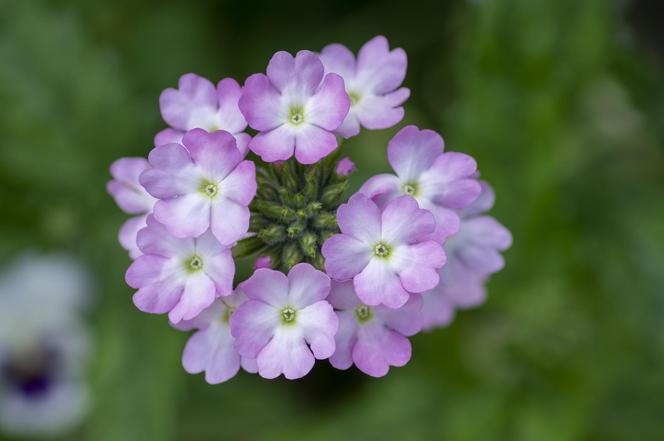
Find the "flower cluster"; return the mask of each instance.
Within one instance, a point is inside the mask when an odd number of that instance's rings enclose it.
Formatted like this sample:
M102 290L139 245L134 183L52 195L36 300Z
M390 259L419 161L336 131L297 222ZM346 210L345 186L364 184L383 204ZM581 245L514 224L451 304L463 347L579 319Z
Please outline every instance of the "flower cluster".
M375 175L348 198L349 176L356 171L355 163L342 153L342 141L367 130L390 128L402 120L409 89L402 87L408 62L403 49L390 49L386 38L378 36L365 44L356 56L341 44L328 45L319 53L303 50L294 55L282 51L273 55L265 72L249 76L242 86L228 77L215 84L191 73L181 77L178 89L166 89L159 98L163 120L171 126L158 134L148 158L122 158L111 166L112 179L107 188L123 211L136 216L121 228L120 241L134 259L126 274L126 282L135 289L134 304L145 313L167 314L172 325L181 330L196 330L184 349L183 366L190 373L204 372L208 383L225 382L242 368L266 378L301 378L311 370L316 360L328 359L335 368L346 369L353 365L370 376L384 376L391 366L404 366L411 357L410 335L449 323L455 309L478 305L483 299L487 277L504 266L500 252L510 247L511 234L494 219L482 214L493 205L493 192L480 178L475 159L465 154L445 151L442 137L435 132L407 125L390 140L386 153L394 174ZM254 273L246 280L234 284L236 258L254 256Z

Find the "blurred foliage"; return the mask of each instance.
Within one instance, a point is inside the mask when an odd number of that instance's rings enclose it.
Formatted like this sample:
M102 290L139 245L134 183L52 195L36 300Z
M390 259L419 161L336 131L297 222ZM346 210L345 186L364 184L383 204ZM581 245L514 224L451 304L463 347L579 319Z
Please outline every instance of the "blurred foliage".
M96 396L89 420L68 440L211 440L655 440L664 439L664 147L664 94L661 58L641 44L627 18L630 3L601 0L487 0L444 2L350 1L291 5L266 1L244 2L118 0L113 2L0 0L0 261L5 262L24 249L64 249L79 254L97 276L98 303L93 320L97 351L90 376ZM356 371L338 372L322 361L302 382L268 381L242 373L227 384L212 386L183 372L179 360L186 336L170 328L165 319L136 312L122 277L129 260L115 239L124 216L104 192L108 166L116 157L148 154L153 134L163 127L158 110L158 92L175 84L180 74L192 71L213 79L262 71L275 50L319 49L329 42L342 42L355 50L375 34L385 34L393 45L406 48L410 62L406 85L412 89L405 122L442 131L448 147L475 155L485 178L495 186L499 201L493 213L512 230L515 239L506 270L492 279L488 304L476 310L460 312L451 327L413 338L414 354L411 363L381 379L366 378ZM352 178L354 189L371 174L386 170L385 145L398 128L366 133L346 143L359 170Z

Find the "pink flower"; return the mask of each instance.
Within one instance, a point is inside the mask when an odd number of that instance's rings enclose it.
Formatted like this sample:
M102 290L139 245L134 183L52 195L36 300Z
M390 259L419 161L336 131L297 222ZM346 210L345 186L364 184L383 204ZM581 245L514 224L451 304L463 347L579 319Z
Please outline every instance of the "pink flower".
M185 132L197 128L211 132L222 130L231 133L236 139L237 147L244 156L248 150L247 146L251 138L248 134L244 133L247 123L239 109L238 103L242 90L239 84L233 78L226 78L220 81L216 88L209 80L191 73L180 76L179 89L170 88L163 91L160 96L160 106L162 117L171 127L160 132L155 136L155 146L173 143L181 144Z
M329 303L325 299L330 291L330 278L307 263L301 263L294 266L287 276L278 271L267 269L259 269L246 281L239 285L239 289L245 293L249 300L241 305L231 317L231 331L236 340L236 349L243 356L256 359L258 372L263 378L275 378L282 374L288 379L296 379L304 376L312 369L315 359L326 359L334 353L335 347L334 337L338 327L337 317Z
M435 220L430 212L420 209L412 196L401 196L391 201L382 211L372 200L358 192L350 198L349 202L340 206L337 212L337 222L342 234L334 235L325 242L322 248L327 273L334 279L340 281L352 279L358 296L366 305L374 306L382 304L391 308L399 308L407 302L411 294L425 291L437 286L439 279L437 270L445 264L445 255L440 244L427 238L435 228Z
M132 287L138 289L133 298L135 304L141 311L158 314L169 313L169 320L176 324L183 320L189 320L195 317L218 297L230 295L232 291L232 283L235 271L235 266L230 249L221 245L209 231L196 238L176 238L169 233L166 228L150 216L147 221L147 226L138 233L138 245L143 254L134 261L126 272L126 283Z
M420 130L415 126L411 125L400 130L388 144L388 161L397 174L381 174L371 178L361 187L360 192L373 199L381 205L401 195L407 194L414 197L421 208L432 212L436 220L436 228L429 237L443 244L445 239L459 230L459 217L455 211L466 207L478 197L481 189L476 177L477 165L473 158L465 154L454 152L443 152L444 144L442 137L432 130Z
M337 148L338 143L333 131L340 126L348 112L350 101L345 91L343 79L335 74L324 75L323 65L317 55L309 51L299 51L295 57L283 50L274 54L267 67L267 74L254 74L247 79L239 103L239 107L251 127L260 132L249 142L249 148L267 162L287 159L294 155L301 164L313 164Z
M377 36L362 46L356 60L354 54L346 47L340 44L332 44L325 47L320 54L326 72L336 73L344 79L346 90L350 98L351 105L348 114L336 132L347 138L357 135L360 130L360 125L368 129L384 129L397 124L404 116L403 103L408 99L410 92L408 88L400 88L406 74L407 58L403 49L399 48L390 51L387 39L382 36Z
M352 282L347 282L333 282L331 292L328 300L336 310L339 320L339 330L335 336L336 349L330 360L331 364L338 369L348 369L353 363L363 372L376 378L387 374L390 366L402 367L411 359L411 345L407 337L415 334L421 330L421 320L422 298L418 295L412 295L404 306L395 310L380 306L370 306L362 303L356 294Z
M136 237L139 230L145 227L147 215L152 212L156 199L149 194L139 182L139 177L142 172L149 168L149 164L146 159L138 157L119 158L111 165L110 170L113 179L107 183L107 190L112 196L118 205L124 212L134 215L121 226L118 239L123 248L127 250L132 259L137 258L141 253L136 243Z
M151 168L141 174L140 182L153 196L159 199L154 208L154 216L158 221L166 226L170 233L178 237L198 237L209 229L219 242L225 245L231 245L239 239L248 231L250 214L248 206L256 192L255 166L253 162L246 160L236 147L235 140L229 133L221 131L208 133L200 129L195 129L186 133L183 139L183 144L168 144L156 147L150 152L149 159Z
M236 309L246 300L246 296L240 291L235 291L235 293L218 299L193 319L181 322L175 327L184 331L195 329L198 330L189 339L185 347L182 358L183 367L190 375L205 372L205 380L211 384L216 384L226 381L235 376L241 365L247 372L256 373L256 360L241 357L234 348L235 341L230 331L230 318Z

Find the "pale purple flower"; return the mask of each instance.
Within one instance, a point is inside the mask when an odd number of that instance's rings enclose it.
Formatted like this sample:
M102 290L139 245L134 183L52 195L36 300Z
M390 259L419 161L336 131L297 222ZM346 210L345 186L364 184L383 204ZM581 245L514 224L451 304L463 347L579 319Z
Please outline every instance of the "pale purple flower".
M164 226L155 220L153 216L148 216L147 226L138 233L138 245L143 254L134 261L126 272L126 282L132 287L138 289L133 298L135 304L141 311L158 314L169 313L169 320L176 325L182 320L191 320L214 302L216 297L231 295L235 267L230 249L220 244L210 231L196 238L178 238L171 235Z
M461 222L459 232L448 240L444 246L449 260L440 272L440 283L432 290L423 294L426 307L423 325L425 329L446 325L451 320L454 309L475 307L485 301L486 295L485 286L488 276L504 268L504 259L500 253L511 246L512 238L510 232L493 217L481 214L493 206L495 196L490 186L485 182L481 182L482 192L475 202L460 212Z
M294 155L301 164L313 164L337 148L338 143L333 131L340 126L348 112L350 101L345 91L343 79L335 74L324 75L323 65L317 55L309 51L299 51L295 58L287 52L281 51L274 54L267 67L267 74L255 74L247 78L238 104L250 127L260 132L249 142L249 148L267 162L287 159Z
M219 242L225 245L231 245L239 239L248 231L250 214L248 206L256 193L255 164L251 161L243 160L243 156L236 147L235 139L228 132L220 131L209 133L198 128L186 133L183 139L183 144L168 144L156 147L149 154L150 168L141 174L140 182L153 196L159 199L154 208L154 217L161 223L165 225L172 234L178 237L197 237L210 229Z
M139 182L139 177L142 172L149 168L149 163L145 158L135 157L119 158L111 165L110 170L113 179L107 183L107 190L112 196L120 208L125 212L134 216L127 220L121 227L118 238L122 247L128 251L133 260L141 254L136 243L136 236L139 230L145 226L147 215L152 212L156 199L148 193Z
M192 73L180 76L179 89L170 88L163 91L160 96L160 106L162 117L171 127L160 132L155 136L155 146L173 143L181 143L185 132L197 128L211 132L222 130L231 133L236 139L238 148L243 156L247 153L250 136L243 131L247 128L247 123L239 109L238 102L243 89L233 78L226 78L220 81L215 89L213 82Z
M258 373L265 378L275 378L282 374L288 379L296 379L304 376L312 369L315 359L326 359L334 353L335 347L334 337L338 327L338 319L330 304L325 300L330 290L330 278L307 263L301 263L294 266L287 276L279 271L267 269L259 269L246 281L239 285L239 289L245 293L249 300L242 304L231 317L231 331L236 340L236 348L242 356L256 359Z
M456 152L443 152L444 144L442 137L432 130L419 130L416 126L410 125L400 130L388 144L388 161L397 174L382 174L372 177L361 187L360 192L373 199L381 205L400 195L407 194L415 197L420 207L432 212L436 220L436 229L429 237L441 243L448 237L456 233L459 227L459 216L454 210L463 209L477 198L481 189L476 177L477 165L474 159L468 155Z
M235 340L231 334L230 325L230 317L241 304L246 300L246 295L237 289L233 294L218 299L194 318L174 325L182 331L197 330L189 339L185 347L182 358L183 367L190 375L205 372L205 380L211 384L217 384L228 380L236 375L241 365L247 372L256 373L255 360L241 357L235 349Z
M408 98L411 91L407 88L400 87L405 77L407 66L407 58L403 49L399 48L390 51L387 39L382 36L377 36L363 45L356 60L354 54L346 47L340 44L332 44L325 47L320 54L326 72L332 72L342 76L351 104L350 109L343 123L336 131L345 138L357 135L360 130L360 125L368 129L384 129L397 124L404 116L403 104Z
M339 329L335 337L336 349L329 362L337 369L348 369L353 363L363 372L376 378L387 374L390 366L402 367L411 359L411 345L407 337L416 334L421 328L422 298L417 294L411 295L406 304L399 309L392 309L381 306L371 306L364 304L357 296L351 281L345 282L333 282L331 292L328 300L336 310L339 321Z
M262 268L272 268L272 261L271 257L266 255L263 255L256 258L253 267L254 270Z
M356 166L354 162L347 157L344 157L337 163L335 169L335 173L340 176L348 176L356 171Z
M416 200L410 196L401 196L388 203L382 211L374 201L357 192L347 203L340 206L337 212L337 220L341 233L333 236L324 243L322 249L326 270L330 277L338 281L352 279L359 298L366 304L372 306L382 304L391 308L399 308L407 302L411 294L425 291L437 286L439 279L437 270L445 264L444 248L438 243L427 238L435 228L435 220L431 213L418 207Z

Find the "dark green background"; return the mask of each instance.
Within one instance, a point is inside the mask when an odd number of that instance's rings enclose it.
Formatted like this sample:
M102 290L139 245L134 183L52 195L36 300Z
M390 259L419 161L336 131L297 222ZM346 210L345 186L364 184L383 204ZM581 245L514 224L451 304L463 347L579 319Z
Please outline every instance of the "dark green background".
M242 2L117 0L103 2L0 0L0 261L5 262L25 250L69 250L82 258L96 276L98 301L90 320L96 341L90 376L95 402L88 421L67 440L119 441L184 440L554 440L664 440L664 98L661 33L656 2L553 0L416 1ZM302 382L268 381L244 373L224 385L211 386L182 370L179 359L186 336L169 328L164 317L144 315L134 308L122 275L130 261L115 239L124 217L104 190L111 161L125 155L147 155L155 132L163 128L158 109L158 93L189 71L217 80L227 75L242 79L263 69L275 50L319 49L329 42L342 42L354 50L378 33L409 53L409 69L405 84L413 90L404 122L441 131L449 148L474 155L499 196L493 213L514 233L514 245L506 254L507 268L491 280L489 302L477 310L460 312L451 327L413 337L414 355L411 363L380 380L332 369L323 361ZM346 143L360 171L352 178L355 190L369 175L387 170L385 143L399 128L364 133Z

